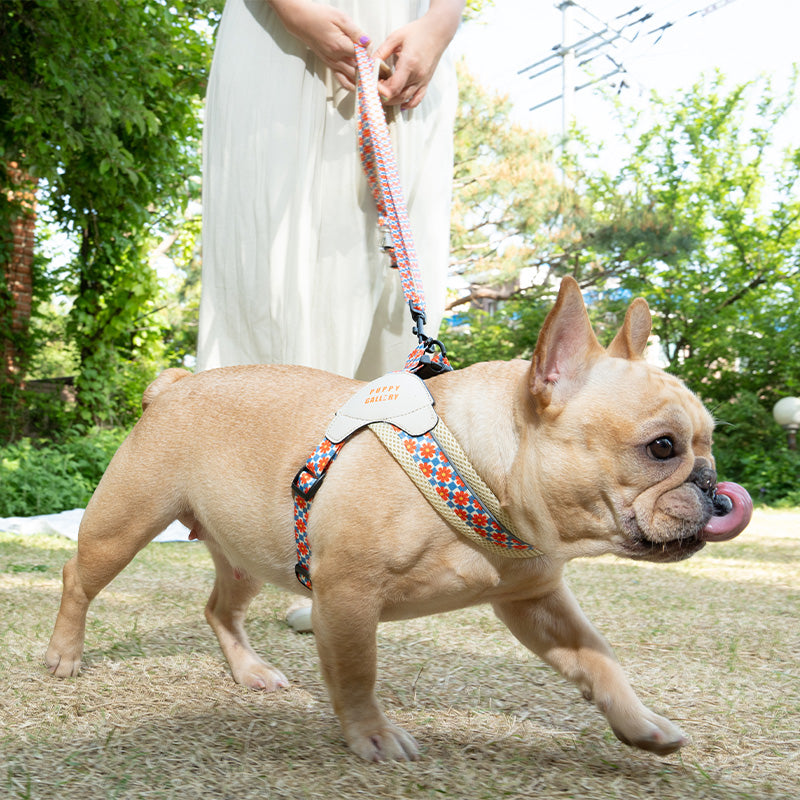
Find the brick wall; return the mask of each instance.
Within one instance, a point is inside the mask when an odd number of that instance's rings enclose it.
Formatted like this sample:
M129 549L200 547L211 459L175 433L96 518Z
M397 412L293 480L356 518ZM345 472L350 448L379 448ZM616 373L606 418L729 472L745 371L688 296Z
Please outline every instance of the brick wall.
M31 314L32 292L32 272L36 216L35 211L35 191L29 178L13 164L9 164L8 170L12 185L25 187L12 193L12 198L21 202L22 210L20 215L12 221L10 235L12 242L11 258L4 266L5 280L15 302L11 315L12 331L22 331L27 325ZM3 350L2 368L5 376L10 378L18 369L18 355L9 343L5 342Z

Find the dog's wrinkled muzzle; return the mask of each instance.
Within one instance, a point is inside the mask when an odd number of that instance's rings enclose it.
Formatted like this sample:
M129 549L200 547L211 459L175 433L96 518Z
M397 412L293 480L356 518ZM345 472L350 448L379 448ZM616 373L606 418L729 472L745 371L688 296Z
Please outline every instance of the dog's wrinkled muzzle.
M730 482L721 482L715 486L714 511L712 516L699 535L702 540L708 542L726 541L738 536L746 527L751 519L753 508L752 500L746 489L738 484Z

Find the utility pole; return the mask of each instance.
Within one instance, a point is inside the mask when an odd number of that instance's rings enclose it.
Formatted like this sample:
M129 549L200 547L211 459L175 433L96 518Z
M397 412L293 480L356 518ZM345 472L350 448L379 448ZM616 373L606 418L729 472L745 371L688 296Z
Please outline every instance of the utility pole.
M624 67L610 56L608 52L617 40L624 37L624 32L633 25L640 25L653 15L646 13L634 21L629 18L641 10L640 5L620 16L627 19L618 30L607 23L601 23L598 30L587 27L586 23L580 23L587 34L579 39L576 34L576 12L581 11L586 17L586 10L575 0L555 0L554 5L561 12L562 18L561 44L553 47L550 55L520 70L518 74L532 71L528 78L534 80L561 66L561 93L532 107L532 111L559 100L562 104L562 138L565 147L570 129L575 117L575 98L578 91L624 71ZM581 85L577 84L578 70L602 55L613 65L610 71ZM591 24L597 27L599 20L593 17Z
M561 59L562 83L562 146L566 152L569 130L574 120L575 108L574 104L576 88L576 80L575 75L576 63L573 34L574 12L575 4L574 0L562 0L557 6L562 15L562 30L561 45L558 53Z

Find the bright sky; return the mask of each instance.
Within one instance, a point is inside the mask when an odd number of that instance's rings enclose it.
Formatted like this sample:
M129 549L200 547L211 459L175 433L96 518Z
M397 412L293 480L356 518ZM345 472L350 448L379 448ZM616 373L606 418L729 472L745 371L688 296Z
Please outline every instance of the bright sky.
M652 11L652 18L640 26L631 26L623 33L630 39L638 30L638 37L631 44L621 39L607 52L627 70L610 81L624 79L628 86L621 95L628 104L637 105L654 89L667 97L691 86L701 75L718 68L733 82L744 82L764 73L774 76L774 90L781 91L787 86L792 63L800 61L800 0L576 0L582 10L574 10L574 31L578 39L591 35L581 22L601 31L603 22L617 28ZM556 8L557 0L495 0L495 5L478 21L463 25L454 42L457 53L465 56L472 71L487 85L512 96L516 117L527 124L557 134L561 131L561 101L533 112L527 109L561 93L561 66L534 81L518 71L550 55L561 42L562 13ZM606 138L613 134L606 105L590 87L575 95L575 114L580 125ZM800 144L800 107L798 103L785 127L799 133L786 133L794 145ZM614 69L609 61L600 56L592 63L596 76ZM669 22L676 23L658 36L649 32ZM615 20L638 5L642 7L636 14ZM577 84L590 80L579 71Z

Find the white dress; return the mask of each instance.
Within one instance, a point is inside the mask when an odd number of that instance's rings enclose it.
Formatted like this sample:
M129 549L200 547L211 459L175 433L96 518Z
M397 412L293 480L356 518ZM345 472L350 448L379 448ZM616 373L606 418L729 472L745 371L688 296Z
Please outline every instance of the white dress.
M387 256L381 252L374 203L357 154L354 94L341 88L328 69L305 46L287 32L266 0L228 0L224 9L208 87L204 147L203 222L203 277L198 350L198 369L249 363L297 363L367 380L402 367L416 340L397 271L389 268ZM390 126L420 267L428 312L427 334L435 335L443 314L448 257L454 123L457 89L453 62L446 52L419 108L398 114ZM425 12L428 0L331 0L369 34L376 48L390 32Z

